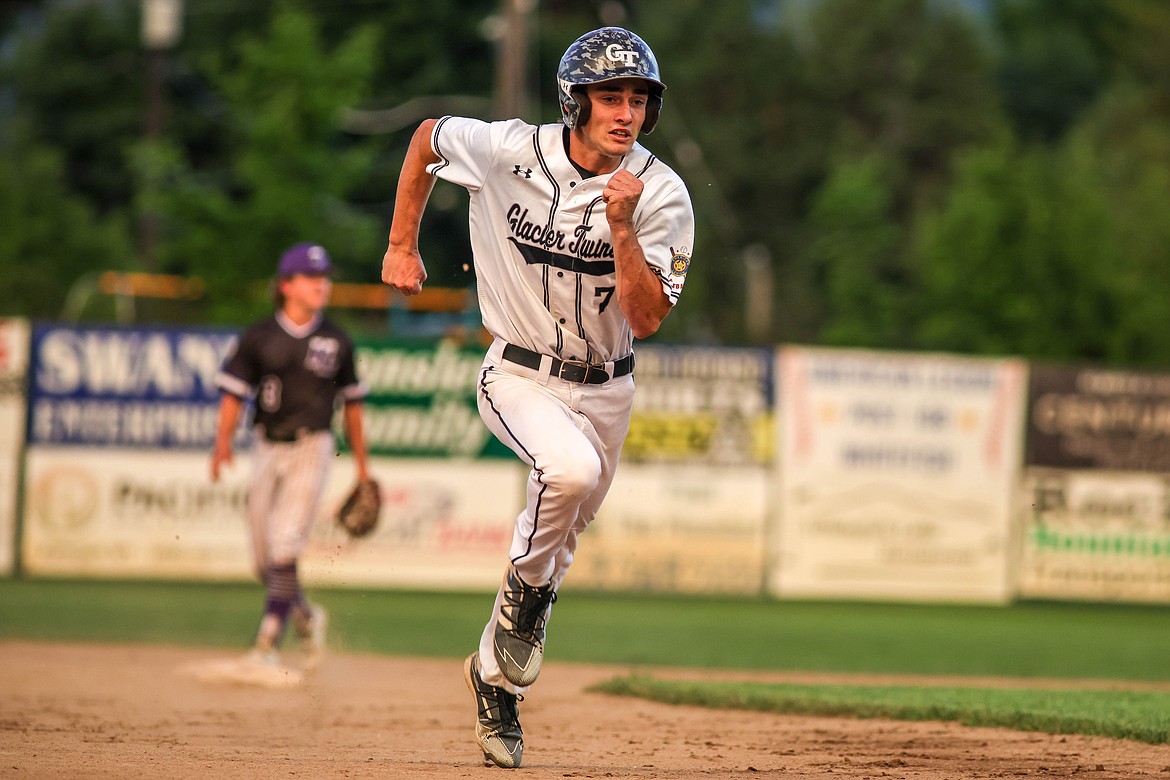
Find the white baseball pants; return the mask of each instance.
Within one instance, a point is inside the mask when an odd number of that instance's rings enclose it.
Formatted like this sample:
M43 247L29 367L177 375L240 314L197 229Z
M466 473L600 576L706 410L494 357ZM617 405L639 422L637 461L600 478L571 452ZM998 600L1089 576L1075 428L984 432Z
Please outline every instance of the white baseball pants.
M269 565L293 563L299 558L307 543L334 451L333 433L327 431L309 434L292 443L271 443L260 438L255 446L253 471L247 496L246 513L249 527L254 566L261 579Z
M478 378L478 405L481 416L492 433L532 468L527 481L527 504L516 520L508 558L528 585L540 586L551 581L558 588L571 565L580 534L594 518L612 482L629 425L634 389L633 374L612 379L602 384L578 384L549 376L547 358L540 369L530 369L501 359L504 343L498 340L489 349ZM508 683L500 672L492 650L493 638L503 592L502 585L480 643L481 674L485 682L519 693L525 690Z

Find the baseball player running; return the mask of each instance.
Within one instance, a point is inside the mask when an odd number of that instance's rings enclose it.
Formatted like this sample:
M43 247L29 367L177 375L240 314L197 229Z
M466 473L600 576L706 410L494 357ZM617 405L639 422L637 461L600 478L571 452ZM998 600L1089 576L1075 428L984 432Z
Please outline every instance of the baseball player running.
M524 744L516 704L541 671L547 618L582 532L594 518L611 483L628 428L634 388L633 339L654 335L683 290L693 244L694 219L688 191L676 173L636 142L657 123L665 89L653 51L634 32L609 26L585 34L566 49L556 73L562 123L534 126L517 119L490 123L456 116L424 121L413 135L399 179L388 248L383 261L382 280L407 295L419 293L427 275L418 247L420 222L436 176L466 188L470 195L470 232L483 324L493 337L478 378L478 408L490 431L532 468L527 483L527 506L516 519L506 572L477 650L465 661L465 678L478 703L477 741L487 761L508 768L520 766Z
M326 614L306 599L298 579L297 564L308 538L335 447L331 426L337 400L344 401L344 426L360 480L368 476L361 402L366 392L356 375L353 345L345 333L322 315L331 291L331 261L325 249L317 244L301 243L288 248L279 261L275 290L275 314L245 329L216 379L222 391L216 440L211 459L211 478L218 481L223 466L232 462L232 441L245 399L255 398L253 422L258 433L246 510L255 569L265 587L264 611L249 659L261 666L278 666L281 641L290 616L297 636L308 650L307 667L318 663L325 646Z

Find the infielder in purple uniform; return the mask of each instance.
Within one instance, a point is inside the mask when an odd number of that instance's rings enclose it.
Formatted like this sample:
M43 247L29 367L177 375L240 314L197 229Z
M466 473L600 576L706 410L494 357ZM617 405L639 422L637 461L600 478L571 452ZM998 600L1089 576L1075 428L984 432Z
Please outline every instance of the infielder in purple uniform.
M494 338L478 376L478 407L490 431L530 466L525 510L516 518L508 566L477 651L465 661L465 678L478 703L477 740L486 760L502 767L519 767L524 749L516 702L540 672L547 619L558 588L571 565L580 534L594 518L610 486L628 428L634 389L633 340L654 334L682 292L694 239L694 216L687 188L675 172L636 142L657 123L665 89L653 52L638 36L623 28L607 27L582 35L563 55L556 75L563 123L534 126L518 119L489 123L459 116L424 121L414 134L399 179L388 248L383 261L382 280L407 295L419 293L427 276L418 248L419 224L436 176L466 188L470 194L470 232L483 324Z
M322 316L331 291L331 261L323 246L303 242L289 248L280 259L277 271L274 315L246 328L216 380L222 391L216 441L211 459L211 477L217 481L223 466L232 462L232 441L245 400L255 399L253 423L257 433L253 470L247 496L246 512L255 569L265 587L264 609L250 659L264 665L278 665L281 642L289 619L307 651L307 667L317 664L325 648L326 612L306 599L298 580L297 564L307 542L334 450L332 422L338 400L344 403L344 429L353 454L359 480L368 477L361 402L366 392L356 373L353 344L343 330Z

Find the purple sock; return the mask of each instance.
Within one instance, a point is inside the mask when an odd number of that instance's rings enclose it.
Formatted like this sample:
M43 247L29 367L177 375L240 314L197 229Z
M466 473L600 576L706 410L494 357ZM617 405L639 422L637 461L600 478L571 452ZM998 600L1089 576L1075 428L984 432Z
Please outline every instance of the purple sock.
M283 636L289 613L300 594L296 563L269 566L265 579L266 590L265 613L273 615L278 619L280 628L274 642L274 646L279 646Z

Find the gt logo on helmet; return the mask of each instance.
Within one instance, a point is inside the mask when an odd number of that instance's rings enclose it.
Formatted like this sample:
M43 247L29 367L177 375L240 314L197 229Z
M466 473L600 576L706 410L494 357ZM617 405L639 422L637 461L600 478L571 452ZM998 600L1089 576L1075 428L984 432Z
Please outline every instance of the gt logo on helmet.
M637 51L626 49L621 49L619 43L611 43L606 47L605 52L606 57L612 61L619 61L628 67L633 67L636 59L640 56Z

